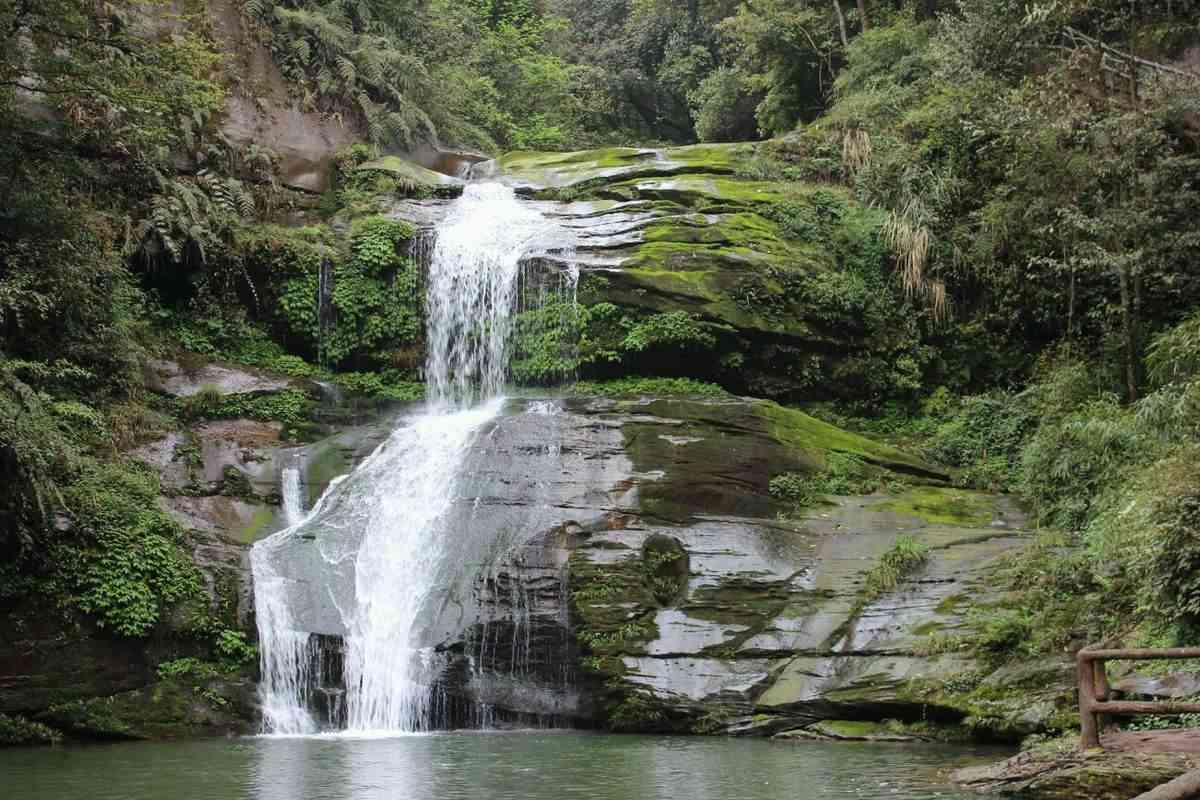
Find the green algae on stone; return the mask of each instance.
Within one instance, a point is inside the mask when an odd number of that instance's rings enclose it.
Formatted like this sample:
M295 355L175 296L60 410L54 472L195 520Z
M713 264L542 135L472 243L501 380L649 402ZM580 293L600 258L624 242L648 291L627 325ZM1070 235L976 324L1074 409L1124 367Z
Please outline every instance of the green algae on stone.
M868 462L894 471L908 473L934 480L945 480L949 477L937 468L896 448L866 438L817 419L801 411L785 407L770 401L762 401L756 404L757 411L769 422L771 435L776 439L790 446L811 452L822 453L832 451L855 455Z
M256 509L248 524L237 533L236 537L239 542L250 544L262 537L276 517L275 509L267 506L262 506Z
M948 525L968 527L985 527L993 519L994 498L986 493L967 490L928 486L914 487L895 498L870 506L870 510L915 517L934 525Z
M58 728L72 737L84 739L116 740L177 738L217 732L246 733L253 715L254 695L252 684L240 676L234 677L215 676L198 679L185 675L159 681L147 687L112 696L81 700L56 705L39 715L39 720Z
M417 186L422 186L430 188L448 185L458 185L459 181L446 175L433 171L394 155L389 155L362 164L355 169L357 173L380 172Z

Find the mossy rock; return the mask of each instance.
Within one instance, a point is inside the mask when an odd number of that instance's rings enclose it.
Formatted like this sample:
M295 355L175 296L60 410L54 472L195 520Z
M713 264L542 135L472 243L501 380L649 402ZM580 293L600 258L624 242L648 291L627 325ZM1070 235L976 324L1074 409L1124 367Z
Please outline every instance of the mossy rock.
M751 143L710 144L660 149L613 147L564 153L525 151L508 153L497 159L496 166L501 178L525 191L549 193L564 189L577 189L622 180L691 174L730 175L753 156L757 147Z
M994 519L995 497L982 492L942 487L917 486L892 499L870 506L871 510L915 517L929 524L963 527L985 527Z
M73 738L92 740L140 740L181 738L202 735L250 732L254 712L254 693L252 684L243 678L199 678L183 675L159 681L145 688L108 697L79 700L56 705L38 715L37 720L62 731Z
M953 780L958 785L978 793L1033 800L1128 800L1200 766L1200 761L1195 754L1126 752L1097 749L1082 751L1077 748L1077 737L1069 737L1062 740L1045 744L999 763L962 769L953 774Z
M389 155L361 164L355 169L356 173L380 172L402 181L410 186L442 191L450 190L456 193L461 191L462 181L456 178L433 171L394 155Z
M950 476L939 468L892 446L883 444L819 420L799 410L785 407L773 402L764 401L757 404L757 410L769 423L771 435L779 441L822 458L822 453L832 451L856 456L867 462L895 472L908 474L922 479L941 482L948 481Z

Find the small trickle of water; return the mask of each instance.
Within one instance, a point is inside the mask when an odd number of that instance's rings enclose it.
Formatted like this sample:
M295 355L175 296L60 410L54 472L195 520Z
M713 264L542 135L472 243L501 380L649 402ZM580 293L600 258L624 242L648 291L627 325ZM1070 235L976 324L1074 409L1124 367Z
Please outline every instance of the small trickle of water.
M304 519L304 499L302 493L301 473L303 468L303 460L299 457L295 457L282 469L280 482L281 506L286 524L290 527L298 524Z

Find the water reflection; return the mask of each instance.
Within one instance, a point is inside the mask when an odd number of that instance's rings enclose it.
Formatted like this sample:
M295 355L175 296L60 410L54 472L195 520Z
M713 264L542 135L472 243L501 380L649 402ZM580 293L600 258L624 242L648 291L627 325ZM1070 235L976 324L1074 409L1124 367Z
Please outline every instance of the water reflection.
M626 800L631 797L648 800L837 800L884 797L899 800L966 799L946 784L949 770L983 758L998 759L1002 752L920 745L785 743L750 740L591 735L575 733L530 732L420 735L392 738L274 738L0 751L0 766L7 800L160 800L234 800L413 800L436 797L440 800Z

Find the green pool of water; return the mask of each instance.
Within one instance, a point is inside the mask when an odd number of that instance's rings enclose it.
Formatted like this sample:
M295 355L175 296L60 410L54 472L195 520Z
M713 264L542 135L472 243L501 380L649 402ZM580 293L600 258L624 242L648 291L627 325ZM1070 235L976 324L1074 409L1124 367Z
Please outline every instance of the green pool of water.
M957 767L1001 756L997 751L925 745L789 742L717 738L624 736L560 732L514 732L505 733L454 733L371 739L331 738L254 738L0 750L1 795L9 800L166 800L250 798L257 800L459 800L628 800L811 800L830 798L892 798L896 800L967 799L948 784L948 773Z

